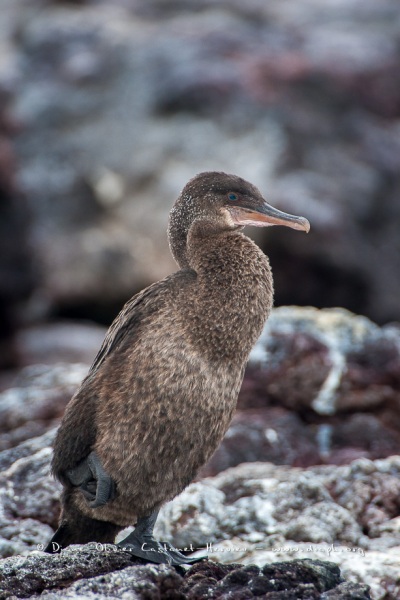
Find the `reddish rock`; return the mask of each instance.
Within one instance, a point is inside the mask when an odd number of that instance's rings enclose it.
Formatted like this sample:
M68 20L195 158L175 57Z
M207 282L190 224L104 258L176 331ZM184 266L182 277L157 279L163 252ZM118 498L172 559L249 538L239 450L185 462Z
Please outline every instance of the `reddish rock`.
M238 401L239 409L223 442L202 473L213 474L230 466L258 460L304 467L313 464L344 464L361 457L374 459L400 453L400 329L395 326L380 328L367 319L339 309L318 310L311 308L282 307L274 310L261 337L251 355Z
M358 457L363 457L371 459L382 458L400 453L400 431L396 428L386 426L376 415L363 412L347 415L343 420L339 420L331 426L330 439L330 453L324 461L334 464L344 464L350 462Z
M291 410L309 406L312 400L318 393L330 370L331 366L328 347L311 334L293 329L286 334L271 332L267 342L268 361L265 365L263 362L259 363L255 360L250 362L246 370L245 378L238 402L239 407L253 408L267 405L283 405Z
M237 411L230 427L221 444L205 467L200 472L199 477L214 475L230 467L246 462L268 461L277 464L289 464L293 466L309 466L320 462L318 445L315 433L315 429L307 425L295 414L281 408L265 408Z
M348 468L344 479L333 473L327 482L330 492L335 501L352 512L362 527L364 532L371 538L379 537L385 529L380 528L382 524L400 516L400 481L398 471L390 472L380 468L382 461L373 462L364 459L351 464ZM389 527L386 531L390 533Z

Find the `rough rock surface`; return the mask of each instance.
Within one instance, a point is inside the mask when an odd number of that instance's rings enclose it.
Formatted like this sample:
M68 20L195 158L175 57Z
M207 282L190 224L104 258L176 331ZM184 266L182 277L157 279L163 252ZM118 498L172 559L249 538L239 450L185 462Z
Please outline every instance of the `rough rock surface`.
M160 539L208 553L210 558L228 568L219 572L216 566L199 566L181 581L181 574L155 567L140 567L116 557L99 560L90 580L84 575L91 559L82 557L83 571L68 571L57 558L31 553L45 544L58 524L60 485L48 474L55 426L67 402L88 369L88 363L53 363L53 358L91 361L103 329L72 328L70 338L65 324L37 330L44 333L36 337L33 329L19 337L27 365L37 356L48 364L27 366L11 380L3 378L0 398L1 430L0 475L0 555L9 560L0 566L19 579L17 566L27 565L25 584L52 597L113 597L115 585L127 596L135 593L157 598L167 590L171 598L201 598L207 585L217 599L232 590L244 599L263 589L264 597L268 598L367 598L366 584L371 586L373 599L396 600L400 595L397 570L400 559L400 458L395 456L378 460L369 459L399 452L397 410L399 399L399 329L394 326L378 327L366 319L341 310L319 310L287 307L274 310L262 337L252 353L240 399L240 408L223 444L204 472L222 471L217 476L195 482L163 510L156 528ZM291 594L270 587L281 578L265 571L267 565L291 558L327 560L337 564L345 581L324 590L310 587L313 581L294 578ZM52 561L43 563L44 572L34 566L36 560ZM252 461L232 469L225 468L244 461Z
M359 460L345 466L319 466L305 470L263 463L245 464L191 485L178 497L162 509L156 532L160 539L173 542L179 547L201 552L207 551L211 559L221 562L264 565L291 557L333 560L341 567L347 581L368 584L375 592L374 598L395 598L398 592L398 562L400 558L400 457L392 457L384 460ZM0 552L4 557L22 554L31 557L31 551L43 547L57 523L60 487L49 474L51 451L48 445L51 434L30 442L32 454L27 454L28 441L17 448L0 452L0 464L4 465L0 474ZM61 578L73 579L70 575L61 574ZM0 564L14 566L12 561ZM112 586L114 579L106 585Z
M223 442L202 473L210 475L240 463L261 460L297 466L328 463L343 464L360 457L375 459L400 453L400 327L396 324L379 327L364 317L357 316L341 309L317 310L313 308L280 307L273 311L258 342L252 352L239 398L238 411Z
M207 598L231 598L244 599L256 597L272 600L352 599L369 600L368 586L344 581L337 566L329 562L304 560L277 563L260 568L255 565L245 566L234 564L220 565L207 561L197 564L180 576L174 568L163 565L140 565L143 561L130 557L126 552L117 552L111 545L98 548L87 546L73 546L59 555L51 556L35 553L27 557L14 557L0 561L0 598L26 598L38 594L47 600L63 598L95 598L99 600L106 598L137 600L143 599L192 600Z
M165 226L168 208L188 178L203 169L220 169L241 174L258 184L273 203L292 212L305 213L312 223L312 234L306 237L276 229L268 233L267 247L275 272L278 303L342 305L382 322L399 318L398 237L399 209L399 134L400 96L397 78L399 67L400 6L397 0L352 0L322 3L311 0L278 0L169 2L150 0L52 2L41 0L2 0L0 88L13 102L9 115L19 128L15 144L16 186L25 193L32 214L31 243L39 275L28 313L32 316L57 312L103 318L134 291L174 268L166 245ZM5 165L7 147L0 160Z
M59 422L67 403L88 371L88 366L80 363L76 364L59 363L55 365L47 365L43 364L29 366L20 371L11 383L11 387L0 393L0 450L12 447L24 440L40 435Z
M211 475L242 462L262 461L299 466L328 463L343 464L360 457L379 458L400 453L400 424L398 413L400 398L400 328L395 325L379 327L367 319L340 309L317 310L310 308L282 307L273 311L262 336L252 353L239 399L239 407L229 431L221 446L201 474ZM67 402L85 374L101 343L106 330L95 326L61 323L22 330L17 337L17 348L23 362L29 366L15 375L0 378L0 385L4 390L0 395L0 448L5 449L46 431L58 421ZM67 362L80 360L86 364Z
M297 557L332 560L338 564L348 580L370 585L374 598L394 600L400 596L398 569L400 557L400 457L392 457L387 459L374 461L362 459L345 466L324 466L302 469L275 466L268 463L243 464L211 478L192 484L177 498L163 508L157 526L157 534L163 539L172 539L183 548L191 543L202 551L208 548L210 558L224 563L237 562L262 566L267 562Z
M329 463L344 464L361 457L373 459L400 453L400 328L395 325L379 327L367 319L340 309L317 310L312 308L281 307L273 311L264 332L252 353L239 399L239 408L224 441L201 475L212 475L243 462L263 461L300 466ZM17 347L22 361L29 366L14 376L0 378L0 386L5 389L0 395L0 448L5 449L46 431L58 421L67 402L85 374L101 343L106 330L95 326L62 323L32 328L20 332L17 337ZM79 360L86 364L69 362Z

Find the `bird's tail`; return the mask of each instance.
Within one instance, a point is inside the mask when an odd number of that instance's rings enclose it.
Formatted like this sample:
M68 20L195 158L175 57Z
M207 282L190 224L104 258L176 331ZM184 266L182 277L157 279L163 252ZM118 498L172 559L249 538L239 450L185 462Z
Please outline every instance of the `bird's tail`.
M63 492L62 503L62 512L59 527L47 545L44 551L48 553L57 553L71 544L84 544L89 542L106 543L113 543L117 533L123 528L113 523L94 519L85 515L75 507L72 501L73 491L68 489Z

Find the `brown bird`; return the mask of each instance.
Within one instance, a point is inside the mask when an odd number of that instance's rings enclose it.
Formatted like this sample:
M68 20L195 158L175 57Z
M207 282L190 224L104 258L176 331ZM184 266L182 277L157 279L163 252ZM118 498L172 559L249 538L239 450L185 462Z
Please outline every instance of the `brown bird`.
M216 449L230 424L250 350L260 334L273 302L273 282L268 260L256 244L240 232L244 225L264 226L281 225L308 231L310 226L306 219L281 212L268 204L256 187L239 177L219 172L204 172L189 180L171 211L168 232L171 252L179 267L177 272L152 285L128 301L110 328L87 376L68 405L55 441L52 471L64 486L60 526L45 550L51 552L74 543L113 542L120 529L136 524L135 530L117 545L149 561L176 565L193 561L168 544L157 542L153 536L153 529L160 507L184 489Z

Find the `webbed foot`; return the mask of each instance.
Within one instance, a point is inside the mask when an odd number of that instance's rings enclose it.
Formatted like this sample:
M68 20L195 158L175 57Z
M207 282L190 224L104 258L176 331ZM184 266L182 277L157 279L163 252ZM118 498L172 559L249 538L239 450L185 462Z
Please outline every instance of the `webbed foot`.
M86 499L90 508L94 508L101 507L114 498L115 494L115 486L114 482L104 469L97 454L93 451L78 465L74 468L67 471L67 476L72 485L79 488Z
M158 515L158 511L156 511L149 516L139 519L135 530L123 540L117 544L118 547L149 562L178 566L184 564L191 564L207 558L206 556L196 557L187 557L167 542L158 542L153 536L153 528Z

